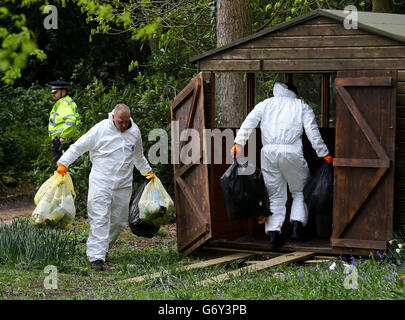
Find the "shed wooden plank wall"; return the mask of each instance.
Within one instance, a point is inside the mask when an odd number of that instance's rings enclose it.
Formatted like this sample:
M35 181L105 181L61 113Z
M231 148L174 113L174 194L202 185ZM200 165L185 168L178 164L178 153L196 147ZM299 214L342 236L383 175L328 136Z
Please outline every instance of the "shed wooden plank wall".
M394 211L394 231L401 230L405 232L405 66L402 70L398 70L397 95L397 115L396 154L396 175Z
M200 71L244 71L248 72L269 71L296 71L325 71L371 69L404 69L405 61L405 44L360 30L345 29L342 24L328 18L318 17L287 29L274 32L249 41L232 48L200 60L199 65Z

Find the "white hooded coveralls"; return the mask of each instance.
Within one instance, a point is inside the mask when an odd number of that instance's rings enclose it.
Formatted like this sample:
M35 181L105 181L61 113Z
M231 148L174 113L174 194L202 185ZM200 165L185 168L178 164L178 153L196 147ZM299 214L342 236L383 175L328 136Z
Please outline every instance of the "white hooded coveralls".
M318 157L323 157L329 154L328 148L321 137L313 110L303 101L297 98L295 93L289 90L285 84L275 83L273 90L274 97L265 100L257 104L244 121L235 139L235 143L244 146L251 132L260 124L263 147L261 151L261 167L265 184L269 195L271 215L265 224L265 232L274 231L281 231L286 216L287 183L293 198L290 217L290 221L299 221L305 226L308 220L308 214L306 205L304 201L303 191L305 184L309 178L309 169L303 154L302 139L303 129Z
M90 261L101 260L105 261L106 254L128 221L129 204L132 192L133 169L134 165L143 174L152 170L143 154L142 137L138 127L131 118L131 126L124 132L120 132L114 125L111 112L106 119L98 123L71 145L58 162L66 167L73 163L78 157L88 151L92 165L89 180L88 200L87 207L90 224L90 230L87 242L87 255Z

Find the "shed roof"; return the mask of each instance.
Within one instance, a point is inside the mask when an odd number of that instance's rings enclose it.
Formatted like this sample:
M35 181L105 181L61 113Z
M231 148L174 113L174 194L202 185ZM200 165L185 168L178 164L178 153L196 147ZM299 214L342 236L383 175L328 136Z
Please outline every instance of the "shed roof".
M401 14L392 14L384 13L366 12L358 11L358 28L362 30L382 36L405 43L405 15ZM316 17L325 17L330 18L339 22L343 22L348 15L342 10L318 9L308 13L265 29L253 34L230 43L224 46L210 50L202 54L193 57L188 60L191 62L196 62L214 54L227 50L249 41L274 32L291 27Z

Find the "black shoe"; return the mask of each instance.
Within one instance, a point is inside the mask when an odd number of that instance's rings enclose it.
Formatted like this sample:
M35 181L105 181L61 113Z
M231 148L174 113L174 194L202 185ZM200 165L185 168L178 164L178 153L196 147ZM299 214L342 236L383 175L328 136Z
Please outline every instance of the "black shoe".
M303 227L301 222L297 221L293 221L292 224L292 231L291 238L294 239L299 240L303 240L304 238L303 231Z
M92 262L91 261L91 265L92 269L99 271L102 271L103 270L103 266L104 262L101 260L96 260Z
M269 238L269 247L270 251L277 251L279 248L281 244L280 233L279 231L270 231L268 232Z

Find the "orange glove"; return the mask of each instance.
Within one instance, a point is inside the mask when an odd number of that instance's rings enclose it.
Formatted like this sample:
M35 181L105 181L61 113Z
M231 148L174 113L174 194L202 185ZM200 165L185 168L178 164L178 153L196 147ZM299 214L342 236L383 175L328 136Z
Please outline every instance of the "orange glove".
M154 172L152 171L149 172L143 175L148 179L150 179L154 180L156 176Z
M332 164L333 162L333 157L330 155L328 155L324 157L324 159L328 164Z
M240 145L236 144L230 149L232 150L230 150L232 158L236 159L236 158L240 156L242 151L242 147Z
M64 165L60 164L59 163L57 170L58 173L63 176L67 173L67 169Z

